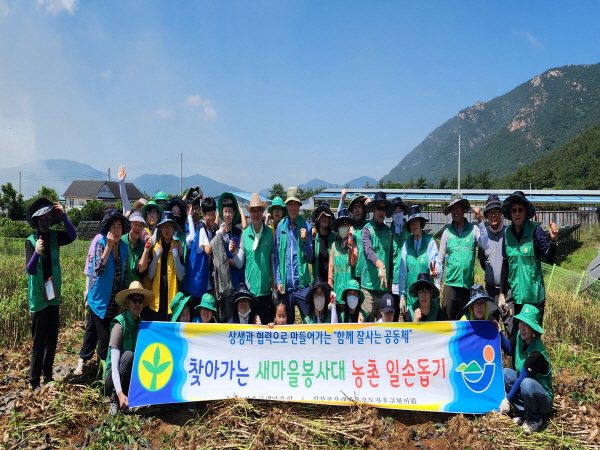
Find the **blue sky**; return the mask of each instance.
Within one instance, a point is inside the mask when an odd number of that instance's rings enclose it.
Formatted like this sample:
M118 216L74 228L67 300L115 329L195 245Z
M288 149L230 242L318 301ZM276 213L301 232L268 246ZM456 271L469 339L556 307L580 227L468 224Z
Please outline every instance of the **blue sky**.
M548 69L569 64L600 63L600 2L508 1L413 2L393 1L157 1L0 0L0 167L12 167L36 159L64 158L86 163L102 171L125 163L130 179L145 173L179 174L179 153L184 155L184 177L198 173L254 192L280 181L284 186L300 184L316 177L338 184L363 175L381 178L432 131L463 108L499 96Z

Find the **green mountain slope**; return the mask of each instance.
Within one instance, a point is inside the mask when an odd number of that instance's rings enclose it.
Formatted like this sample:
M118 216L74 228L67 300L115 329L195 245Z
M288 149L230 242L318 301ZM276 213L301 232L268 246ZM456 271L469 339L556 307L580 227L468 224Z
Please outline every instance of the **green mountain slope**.
M549 70L507 93L488 102L480 102L463 110L435 130L384 177L385 181L404 182L423 174L429 183L436 182L444 176L452 179L457 173L458 134L461 134L461 172L476 174L488 169L492 178L502 177L513 173L515 169L530 163L573 138L600 121L600 64L591 65L569 66Z

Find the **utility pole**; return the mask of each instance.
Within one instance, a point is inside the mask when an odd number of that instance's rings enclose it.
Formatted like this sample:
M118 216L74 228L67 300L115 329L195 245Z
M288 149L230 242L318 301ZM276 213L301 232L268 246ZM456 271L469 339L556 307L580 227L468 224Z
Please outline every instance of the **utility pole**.
M182 189L182 153L180 153L180 189L179 191L181 196L183 194Z
M108 169L108 181L110 181L110 166Z
M19 195L21 195L22 194L21 190L22 184L22 173L20 170L19 175Z
M460 135L459 133L458 152L458 192L460 193L461 170L461 140Z

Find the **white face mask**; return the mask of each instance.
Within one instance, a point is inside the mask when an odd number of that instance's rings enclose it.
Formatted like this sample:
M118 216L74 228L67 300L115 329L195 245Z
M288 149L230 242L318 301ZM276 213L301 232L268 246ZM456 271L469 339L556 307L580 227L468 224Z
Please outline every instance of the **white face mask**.
M350 309L354 309L357 307L358 303L358 297L353 295L351 296L347 296L347 303Z
M325 297L323 296L315 296L314 299L314 304L315 310L320 311L321 311L324 309L325 303Z
M393 213L393 217L394 223L398 226L402 226L403 222L404 214L403 212L399 212L394 214Z
M346 239L348 235L349 229L349 227L345 226L344 227L340 227L338 228L338 232L340 236L342 239Z

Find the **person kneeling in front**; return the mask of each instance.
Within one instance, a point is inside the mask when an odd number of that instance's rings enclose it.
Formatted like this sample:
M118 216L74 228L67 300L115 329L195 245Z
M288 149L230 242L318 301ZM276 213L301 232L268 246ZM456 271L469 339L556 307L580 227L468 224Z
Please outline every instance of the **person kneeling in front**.
M129 288L118 293L114 301L126 311L113 319L110 326L110 339L109 343L110 351L107 358L107 368L105 382L105 392L111 399L110 415L117 415L120 409L124 410L128 408L128 394L132 370L134 355L138 333L141 320L140 315L142 308L154 301L154 293L144 288L140 282L135 281L130 284Z

